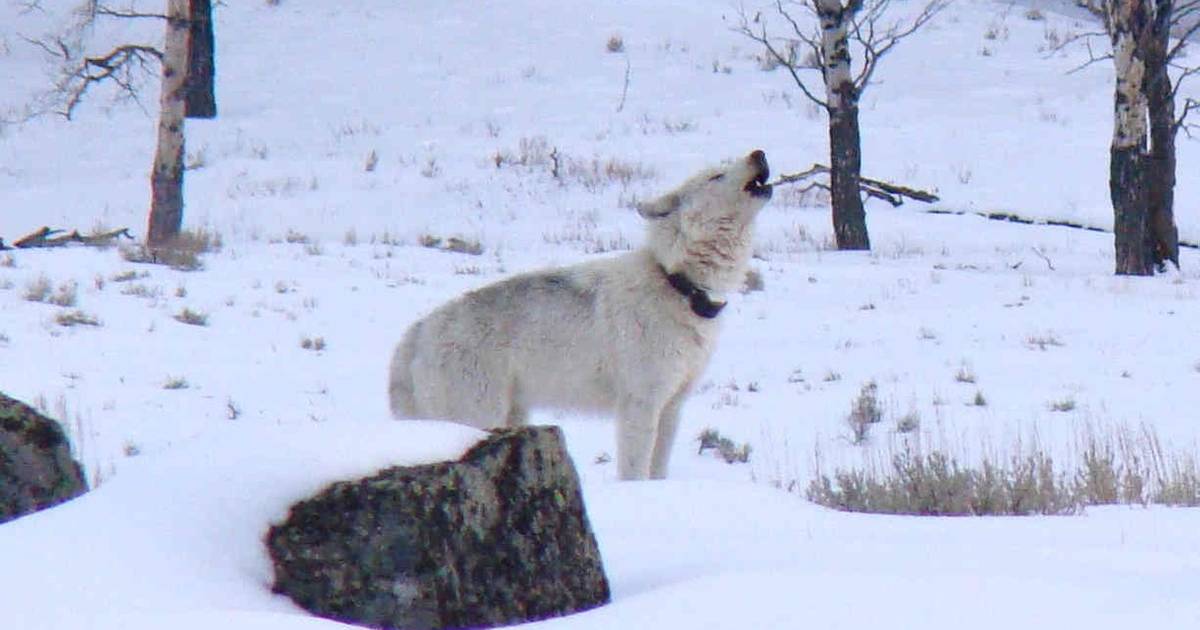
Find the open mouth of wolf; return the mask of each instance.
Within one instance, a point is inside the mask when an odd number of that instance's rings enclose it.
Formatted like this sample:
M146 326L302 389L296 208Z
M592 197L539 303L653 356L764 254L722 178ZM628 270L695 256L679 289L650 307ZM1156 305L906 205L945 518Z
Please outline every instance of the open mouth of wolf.
M755 197L771 198L773 187L767 183L770 173L769 168L764 163L752 179L746 183L743 190Z

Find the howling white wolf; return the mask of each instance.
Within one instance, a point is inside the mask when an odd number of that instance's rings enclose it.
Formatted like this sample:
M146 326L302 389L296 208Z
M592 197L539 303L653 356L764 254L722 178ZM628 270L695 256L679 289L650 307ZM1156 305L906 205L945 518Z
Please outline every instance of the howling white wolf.
M389 390L392 413L400 418L438 418L484 428L523 425L531 408L566 409L613 413L617 416L617 454L620 479L665 478L682 404L711 357L724 301L717 296L742 284L750 254L754 219L773 194L765 154L759 150L693 176L676 189L637 207L650 226L644 247L617 257L519 275L468 293L444 305L411 326L395 350L390 367Z

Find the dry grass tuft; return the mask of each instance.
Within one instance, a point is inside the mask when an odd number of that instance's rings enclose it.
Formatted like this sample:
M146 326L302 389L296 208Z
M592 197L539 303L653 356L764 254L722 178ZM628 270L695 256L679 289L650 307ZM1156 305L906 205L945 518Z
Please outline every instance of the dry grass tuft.
M830 476L821 473L809 484L806 494L809 501L844 511L894 514L947 516L982 515L1070 514L1079 507L1066 487L1066 476L1055 471L1053 461L1043 453L1016 456L1003 464L986 458L977 468L964 467L953 457L941 451L922 453L907 443L902 451L894 455L887 470L837 470Z
M712 450L724 461L729 464L740 463L747 463L751 453L751 446L746 443L739 445L732 440L720 434L716 429L706 428L697 438L699 445L698 453L702 454L707 450Z
M175 320L185 324L197 326L208 326L208 315L204 313L186 307L174 316Z
M1057 467L1051 455L1036 446L1027 451L1019 446L1007 457L986 456L968 465L941 450L925 452L908 441L887 463L856 469L839 469L827 474L817 461L817 470L806 491L806 498L818 504L844 511L916 515L988 515L1073 514L1087 506L1117 504L1200 506L1200 474L1194 453L1164 449L1154 430L1143 425L1137 432L1121 426L1101 432L1089 427L1077 437L1078 455L1063 468Z
M852 404L850 413L846 416L846 421L851 431L851 442L857 446L867 441L872 426L881 422L883 417L883 411L878 398L878 388L875 382L869 381L862 386L859 394Z
M116 274L110 277L110 281L119 283L124 282L128 282L139 279L145 278L149 276L148 272L133 270L127 270L127 271Z
M66 308L75 306L77 303L78 283L72 280L61 284L55 289L50 279L43 274L28 283L23 297L26 301L46 303Z
M761 291L765 291L765 281L761 272L756 269L749 269L746 274L742 289L742 293L747 293Z
M459 237L450 237L445 239L429 234L423 234L418 239L418 243L423 247L449 252L465 254L477 256L482 254L484 249L480 241Z
M326 347L326 343L323 337L318 336L313 338L307 337L303 337L301 340L300 345L302 349L310 350L316 352L324 351Z
M223 247L223 240L219 233L210 231L204 228L193 230L184 230L167 244L162 246L151 248L144 245L126 246L121 248L121 255L128 262L165 265L177 270L186 271L195 271L203 268L201 255L218 251Z
M1045 333L1047 334L1033 335L1029 336L1026 340L1026 344L1031 348L1036 348L1039 350L1044 351L1051 347L1061 347L1065 345L1061 339L1057 335L1052 332Z
M33 302L46 302L50 295L53 289L52 283L48 277L40 274L37 278L27 283L23 296L25 300Z
M81 325L88 326L97 327L101 326L101 322L95 317L78 309L60 312L55 318L55 322L61 326L66 327L72 327Z
M973 384L976 383L977 378L975 374L968 366L964 364L959 369L955 375L955 381L961 383Z
M75 281L72 281L61 284L53 294L48 297L46 301L51 304L62 307L72 307L76 305L78 285Z
M578 184L590 192L598 192L614 184L627 188L632 182L652 179L657 175L653 169L640 163L629 162L613 158L581 158L561 153L557 147L552 147L546 138L538 136L531 138L522 138L516 151L499 150L492 154L491 161L497 169L507 167L546 172L563 185Z

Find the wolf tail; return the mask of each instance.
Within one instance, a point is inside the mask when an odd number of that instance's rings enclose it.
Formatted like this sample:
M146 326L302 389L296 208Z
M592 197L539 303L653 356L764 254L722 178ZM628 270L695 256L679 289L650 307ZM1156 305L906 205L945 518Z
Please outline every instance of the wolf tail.
M419 417L416 403L414 385L412 373L412 365L416 349L416 340L420 325L419 321L407 331L402 341L397 346L393 354L390 366L388 388L390 409L393 416L398 419Z

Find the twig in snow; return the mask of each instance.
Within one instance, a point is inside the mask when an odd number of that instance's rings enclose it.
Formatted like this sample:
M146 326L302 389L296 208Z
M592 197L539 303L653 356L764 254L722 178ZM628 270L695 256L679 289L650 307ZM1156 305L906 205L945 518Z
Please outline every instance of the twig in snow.
M1056 270L1050 258L1040 249L1036 247L1032 247L1032 251L1047 264L1049 270L1054 271Z
M626 68L625 66L624 82L620 100L616 110L618 113L622 112L625 105L628 90L630 82L631 67L628 55L626 52L625 58Z

